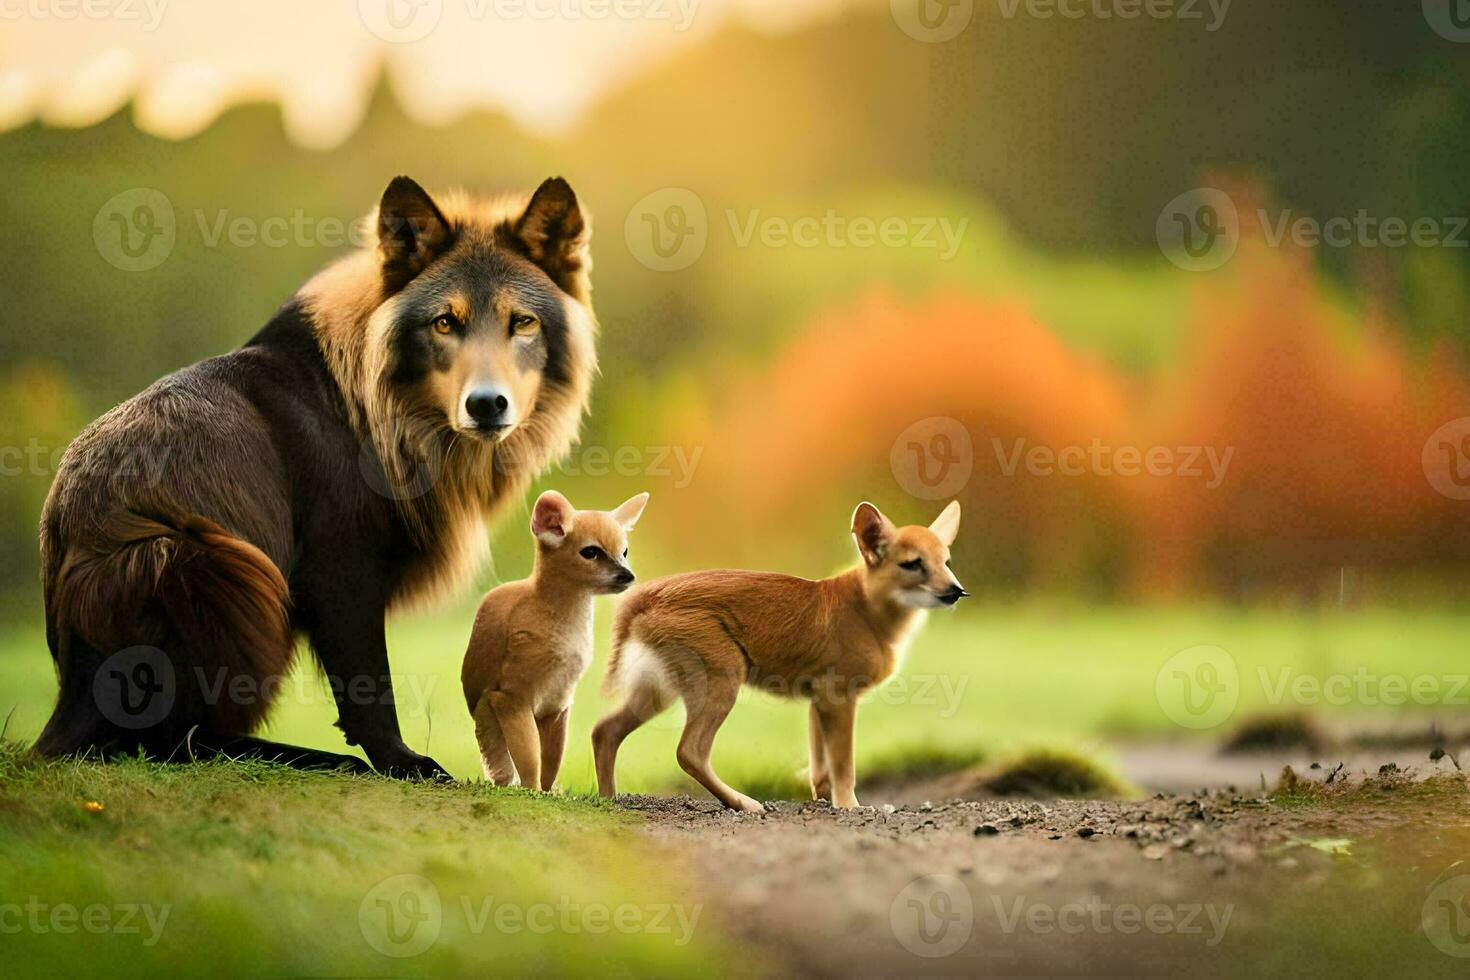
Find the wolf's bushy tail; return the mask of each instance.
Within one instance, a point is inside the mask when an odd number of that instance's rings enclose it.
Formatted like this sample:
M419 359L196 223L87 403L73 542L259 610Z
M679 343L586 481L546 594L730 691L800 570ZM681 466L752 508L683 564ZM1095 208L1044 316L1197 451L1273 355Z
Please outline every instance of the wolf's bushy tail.
M48 586L47 607L61 689L56 709L35 747L43 755L70 754L96 747L103 752L140 746L163 751L197 725L222 733L249 733L266 714L269 696L289 667L293 647L287 582L272 561L258 548L205 517L193 514L163 515L124 511L99 520L86 540L71 547ZM150 678L159 683L159 672L172 675L166 712L135 728L128 723L125 691L117 693L97 676L104 663L120 651L144 650Z

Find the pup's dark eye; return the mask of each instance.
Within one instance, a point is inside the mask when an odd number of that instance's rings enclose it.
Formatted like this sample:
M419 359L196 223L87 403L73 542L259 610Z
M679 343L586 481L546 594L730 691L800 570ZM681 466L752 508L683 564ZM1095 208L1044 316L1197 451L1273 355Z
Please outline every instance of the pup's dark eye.
M915 558L910 560L898 563L900 568L911 571L917 571L923 569L923 563L921 558Z
M628 547L627 549L626 546L622 554L622 557L627 558L629 553Z
M510 324L512 333L518 336L529 336L534 334L539 330L540 322L536 316L528 314L516 314L512 316Z
M603 550L597 546L587 546L580 550L579 554L585 559L590 560L594 560L604 555Z
M445 313L435 318L431 323L432 328L436 334L443 336L449 336L456 332L459 326L458 320L451 314Z

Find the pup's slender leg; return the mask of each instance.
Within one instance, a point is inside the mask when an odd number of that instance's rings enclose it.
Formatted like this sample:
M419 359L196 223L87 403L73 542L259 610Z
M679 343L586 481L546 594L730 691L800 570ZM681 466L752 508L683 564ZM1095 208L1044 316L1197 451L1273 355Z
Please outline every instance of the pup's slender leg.
M570 708L564 708L558 713L537 722L539 730L542 771L540 789L551 793L563 759L566 737L566 727Z
M522 786L533 790L541 787L540 737L530 705L518 697L500 692L489 694L489 699L499 722L510 754Z
M820 704L814 703L826 749L831 781L833 806L849 808L858 806L855 790L855 777L853 757L856 702L849 697L838 701Z
M639 684L629 690L622 706L600 720L594 728L592 735L595 763L600 796L610 798L616 795L615 764L618 749L627 736L667 707L669 697L655 684Z
M713 770L710 758L715 735L735 704L740 684L740 678L725 676L711 679L704 687L703 696L697 699L685 698L686 722L677 750L677 759L684 771L698 781L728 808L751 812L761 812L765 810L761 803L735 790L721 780Z
M514 767L498 720L487 698L482 698L476 707L474 714L476 739L479 746L484 776L498 786L509 786L514 775Z
M813 800L831 799L832 784L819 714L815 703L810 705L809 718L809 738L810 778Z

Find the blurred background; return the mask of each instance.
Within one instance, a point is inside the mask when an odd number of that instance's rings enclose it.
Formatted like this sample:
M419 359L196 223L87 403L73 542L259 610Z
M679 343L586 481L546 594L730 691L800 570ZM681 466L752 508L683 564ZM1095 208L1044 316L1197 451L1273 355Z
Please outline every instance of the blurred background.
M567 176L592 214L603 371L581 449L547 480L583 507L609 507L641 489L653 494L631 556L643 577L706 565L765 567L819 577L854 559L847 517L865 497L900 522L929 521L951 497L965 506L953 565L976 598L917 642L908 666L963 688L950 713L909 700L879 707L874 740L897 753L924 741L976 747L1058 734L1100 744L1230 726L1254 714L1406 715L1443 727L1466 713L1465 610L1470 553L1470 18L1463 2L1016 0L849 2L753 0L336 0L311 4L37 0L0 22L0 203L6 328L0 335L0 710L16 705L12 735L38 732L54 689L40 628L35 525L60 452L85 423L167 372L241 344L312 272L353 246L355 222L399 172L432 187L530 187L551 173ZM436 754L466 776L476 768L456 676L475 596L394 627L395 669L433 675ZM529 570L524 506L498 526L485 587ZM762 704L773 720L749 744L799 764L803 711ZM320 703L287 706L275 732L334 747L329 711ZM1290 683L1365 675L1372 691L1310 698ZM1230 712L1194 712L1188 682L1229 684ZM427 729L428 701L402 707L412 742ZM1433 694L1384 695L1384 681L1426 679ZM646 757L672 774L671 730ZM1187 659L1178 693L1166 664ZM590 686L577 723L597 714ZM591 780L579 755L567 778Z

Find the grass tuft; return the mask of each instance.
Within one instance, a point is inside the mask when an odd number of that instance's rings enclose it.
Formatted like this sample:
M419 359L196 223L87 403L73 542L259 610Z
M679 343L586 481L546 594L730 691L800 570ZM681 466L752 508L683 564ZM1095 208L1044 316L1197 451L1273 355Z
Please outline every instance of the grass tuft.
M1312 716L1302 713L1258 715L1244 720L1225 741L1220 750L1224 753L1245 753L1300 748L1312 750L1320 750L1329 746L1332 740L1319 722Z
M997 796L1020 796L1038 798L1070 797L1075 798L1120 798L1137 795L1136 791L1115 771L1090 756L1071 750L1049 747L1039 747L1022 751L977 773L974 787L980 792Z
M1461 772L1438 774L1420 780L1412 770L1402 769L1393 764L1386 764L1373 774L1366 774L1360 779L1333 776L1330 782L1325 778L1320 780L1300 775L1290 766L1286 766L1268 797L1274 805L1285 808L1296 808L1318 806L1345 806L1359 804L1394 802L1419 805L1446 798L1463 799L1470 784L1470 776Z

